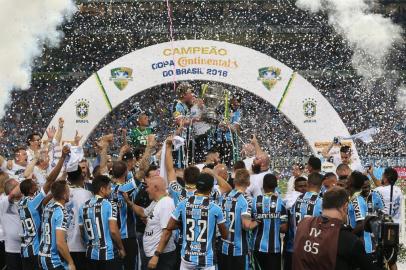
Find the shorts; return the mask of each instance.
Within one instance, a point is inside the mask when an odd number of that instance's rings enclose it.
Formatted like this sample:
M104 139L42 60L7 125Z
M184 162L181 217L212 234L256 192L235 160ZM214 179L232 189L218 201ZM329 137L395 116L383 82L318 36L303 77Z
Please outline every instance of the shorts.
M196 265L189 262L187 262L182 259L180 267L180 270L215 270L216 268L215 266L203 267L205 266L200 267L196 266Z
M244 270L248 269L249 264L248 255L238 256L220 254L219 257L218 269L221 270L226 270L230 269L235 270Z

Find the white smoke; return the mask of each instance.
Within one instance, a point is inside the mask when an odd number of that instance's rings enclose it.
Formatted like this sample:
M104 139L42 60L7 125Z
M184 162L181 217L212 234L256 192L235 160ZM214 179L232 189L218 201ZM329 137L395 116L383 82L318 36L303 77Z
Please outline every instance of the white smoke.
M400 111L405 111L406 113L406 87L405 85L401 85L398 89L397 96L397 100L396 109ZM406 119L405 120L406 122Z
M375 14L371 13L373 1L367 0L297 0L296 5L301 9L311 12L317 12L321 11L327 13L329 22L340 35L344 37L353 51L352 61L352 65L358 74L366 79L371 79L382 76L384 71L386 57L388 56L394 44L401 41L402 28L380 14Z
M5 107L8 103L10 98L10 93L12 89L27 89L30 85L33 59L41 55L44 44L51 47L56 47L63 36L63 33L57 29L65 19L70 19L75 12L76 8L72 0L0 0L0 102L0 120L4 115L5 111Z

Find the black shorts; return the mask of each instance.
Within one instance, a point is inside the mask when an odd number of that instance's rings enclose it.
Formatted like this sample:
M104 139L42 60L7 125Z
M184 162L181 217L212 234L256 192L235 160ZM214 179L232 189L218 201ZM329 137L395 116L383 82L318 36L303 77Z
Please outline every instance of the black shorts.
M294 253L285 251L283 254L283 269L286 270L292 270L292 254Z
M40 269L39 266L38 256L31 256L26 258L22 257L22 269L25 270L38 270Z
M22 259L20 253L10 253L6 252L6 261L7 269L20 270L22 270Z
M125 270L129 270L138 269L139 267L138 265L140 264L138 256L138 242L136 237L132 237L134 238L130 238L124 239L122 240L124 248L126 252L126 256L123 260L123 265Z
M121 270L122 268L122 264L116 259L112 259L114 260L89 260L88 263L88 269L97 270ZM79 269L84 269L79 266L76 265L76 268Z
M88 263L88 261L86 257L86 253L84 252L71 252L70 254L77 269L88 270L90 270L91 269L87 267Z
M241 256L237 256L220 254L219 256L218 269L221 270L243 270L248 269L248 263L249 263L248 259L248 255Z
M260 269L281 269L281 254L279 253L266 253L255 251L254 252L255 264L260 266Z

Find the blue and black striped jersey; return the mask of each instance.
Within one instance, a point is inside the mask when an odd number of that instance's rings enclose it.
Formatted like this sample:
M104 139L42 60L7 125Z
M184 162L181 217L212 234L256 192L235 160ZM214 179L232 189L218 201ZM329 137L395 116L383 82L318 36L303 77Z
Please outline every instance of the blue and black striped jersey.
M368 212L367 210L368 215L372 215L377 213L380 210L384 211L385 205L382 196L379 192L373 191L371 191L367 197L364 197L365 201L366 199L367 206Z
M118 212L117 221L118 219L118 224L120 228L121 238L123 239L132 238L136 237L136 214L130 209L128 209L127 204L122 194L124 192L128 193L129 197L134 200L138 192L138 188L135 183L136 182L132 179L122 184L116 183L112 183L112 191L110 196L110 200L113 204L117 205Z
M182 231L183 237L181 255L183 260L196 266L203 267L210 267L214 265L216 258L214 245L215 243L216 225L225 222L221 208L217 205L209 200L209 198L204 196L195 196L195 195L179 203L172 215L172 218L182 223Z
M174 201L175 207L182 201L194 195L195 190L191 191L189 191L184 187L177 182L175 181L173 181L169 183L168 192Z
M32 197L24 197L20 202L18 206L18 210L20 218L22 223L23 231L23 239L21 245L21 255L25 258L38 255L39 250L40 238L41 217L42 207L42 203L46 196L46 195L42 189Z
M294 237L296 233L296 229L299 222L306 217L314 217L321 216L322 212L322 199L318 193L312 192L306 192L298 197L295 203L292 207L289 214L289 229L288 233L289 237L288 238L286 250L289 252L293 252Z
M358 192L351 197L348 207L348 222L352 229L353 229L357 226L357 222L359 222L363 221L366 217L368 213L368 207L366 201ZM371 233L364 231L363 231L361 236L363 239L365 250L368 255L374 251L374 247L372 243L372 238Z
M241 192L235 189L234 189L228 193L223 200L222 205L224 216L226 220L226 226L229 233L226 241L222 241L222 248L221 250L222 254L234 256L242 256L248 254L248 233L243 229L242 222L242 216L247 216L249 219L251 216L251 204L247 197Z
M188 190L177 182L173 181L169 183L168 192L174 201L175 205L175 207L182 201L194 195L195 191ZM218 188L216 186L214 187L213 187L209 197L211 201L219 205L221 205L222 197L220 192Z
M52 201L48 203L43 212L42 220L40 245L39 254L40 265L42 269L46 270L50 269L54 269L60 267L67 269L67 263L59 254L57 246L56 235L56 230L62 230L66 231L68 227L68 216L66 211L62 205L52 200Z
M93 260L111 260L115 258L115 254L116 252L110 231L109 222L111 220L117 220L117 207L109 201L99 196L95 196L84 204L79 211L79 225L83 226L85 233L84 237L87 244L86 257Z
M276 194L268 195L260 195L254 198L252 205L252 217L259 222L258 226L254 229L253 250L265 253L281 253L280 225L287 222L287 212L282 199Z

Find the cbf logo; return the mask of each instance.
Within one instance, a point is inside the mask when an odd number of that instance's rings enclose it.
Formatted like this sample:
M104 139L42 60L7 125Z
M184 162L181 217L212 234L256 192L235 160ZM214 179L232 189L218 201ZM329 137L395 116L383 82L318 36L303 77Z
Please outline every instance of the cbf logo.
M315 99L311 98L308 98L303 101L303 111L304 115L307 119L303 122L306 123L314 123L317 121L313 118L316 116L317 112L317 102Z
M133 71L131 68L125 67L118 67L120 68L115 68L111 70L111 75L110 80L113 81L116 86L119 90L123 90L128 84L128 82L133 80L133 79L132 75Z
M90 104L88 100L84 99L78 99L76 102L76 115L81 119L77 119L76 122L77 123L88 123L88 120L84 119L88 116Z
M259 75L258 80L262 81L263 85L269 90L271 90L281 78L281 70L280 68L271 66L272 67L264 67L258 70Z

